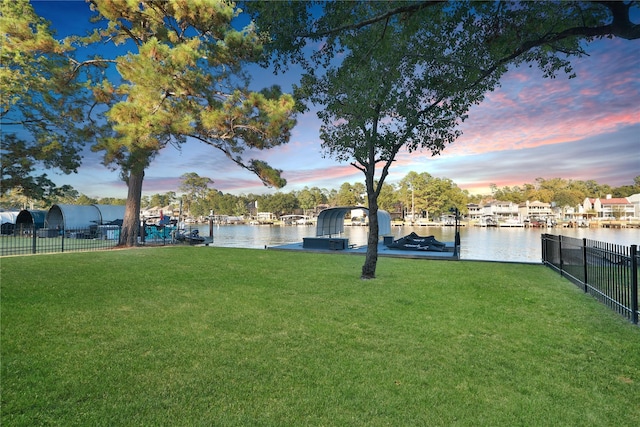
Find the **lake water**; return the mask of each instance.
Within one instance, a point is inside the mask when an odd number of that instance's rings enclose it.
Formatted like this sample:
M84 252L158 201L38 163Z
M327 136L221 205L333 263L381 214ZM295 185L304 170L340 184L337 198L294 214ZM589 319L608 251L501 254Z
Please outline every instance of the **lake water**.
M472 227L460 227L461 244L460 259L526 262L541 262L541 234L545 233L577 238L583 238L621 245L640 244L640 229L581 228L577 229L553 228L548 229L534 228L490 228ZM213 225L213 246L226 247L261 248L301 242L303 237L315 237L315 226L239 225ZM454 241L454 227L438 227L402 226L391 228L395 238L399 238L413 232L423 236L433 235L439 241ZM368 227L346 227L343 236L349 238L350 244L366 245ZM201 236L209 236L209 226L205 224L197 225Z

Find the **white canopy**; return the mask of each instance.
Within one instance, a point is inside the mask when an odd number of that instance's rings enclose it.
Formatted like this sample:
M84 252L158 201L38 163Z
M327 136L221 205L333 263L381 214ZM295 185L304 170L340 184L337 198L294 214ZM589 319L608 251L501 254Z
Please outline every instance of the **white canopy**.
M5 223L15 224L16 222L17 217L19 213L18 211L4 211L0 212L0 223L4 224Z

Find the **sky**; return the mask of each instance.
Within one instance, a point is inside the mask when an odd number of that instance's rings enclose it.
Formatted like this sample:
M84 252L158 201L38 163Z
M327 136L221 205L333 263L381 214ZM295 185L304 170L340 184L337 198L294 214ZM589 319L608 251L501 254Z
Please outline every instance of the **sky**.
M640 40L605 39L586 46L587 56L571 60L577 77L572 79L561 73L554 79L545 79L537 66L514 68L504 75L499 88L488 94L483 102L470 110L466 121L461 125L462 135L438 156L431 156L430 152L399 153L387 179L387 183L396 183L412 171L449 179L472 194L490 194L490 185L495 184L498 188L532 183L539 177L546 179L591 180L614 187L631 184L640 173ZM143 196L179 190L181 174L193 172L214 181L211 187L223 192L238 195L289 192L315 187L337 190L343 182L364 182L364 175L348 163L340 163L322 153L319 132L321 122L313 111L298 117L289 143L266 151L246 152L246 158L260 158L281 171L288 184L280 190L265 187L257 177L229 160L219 151L194 141L187 142L180 150L169 146L157 156L145 173ZM106 197L127 198L127 189L118 172L102 166L100 154L87 152L77 174L68 175L45 171L57 185L71 184L79 193L95 198ZM60 36L84 31L88 6L82 1L33 1L36 12L50 21ZM252 72L256 89L279 83L286 92L298 76L288 74L275 76L269 71L255 67Z

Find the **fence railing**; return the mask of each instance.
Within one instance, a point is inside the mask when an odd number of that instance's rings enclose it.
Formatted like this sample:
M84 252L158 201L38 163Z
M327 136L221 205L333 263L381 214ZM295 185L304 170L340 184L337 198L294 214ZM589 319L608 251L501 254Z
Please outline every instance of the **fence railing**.
M8 233L0 234L0 256L49 253L79 251L91 251L109 249L119 244L120 226L115 225L93 226L74 229L38 228L31 226L18 225Z
M80 251L93 251L109 249L118 245L122 226L116 225L97 225L84 228L72 229L36 228L32 226L18 225L17 227L7 228L0 233L0 256L35 254ZM177 243L197 244L208 241L197 236L197 228L188 228L180 231L174 226L167 226L145 225L141 230L141 235L138 240L139 244L146 245L165 245Z
M628 319L634 324L638 324L639 314L638 272L639 258L637 245L624 246L585 239L579 239L558 235L542 234L542 259L544 264L555 270L601 302Z

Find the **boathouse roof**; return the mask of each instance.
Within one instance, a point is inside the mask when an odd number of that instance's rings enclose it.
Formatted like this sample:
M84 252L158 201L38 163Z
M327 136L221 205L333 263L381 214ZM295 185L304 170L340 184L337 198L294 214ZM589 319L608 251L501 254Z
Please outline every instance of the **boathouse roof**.
M342 207L335 207L326 209L320 212L318 216L316 230L316 236L326 236L339 235L344 232L344 218L346 213L358 209L364 210L368 213L370 209L360 206L344 206ZM378 210L379 236L390 235L391 233L391 218L389 212L382 210Z
M36 228L40 228L44 227L47 211L45 210L21 210L16 219L16 225L20 224L24 224L26 226L35 226Z
M81 228L86 228L95 225L108 224L124 218L125 209L125 205L81 205L55 204L49 210L45 219L45 225L52 229L57 227L66 229Z

